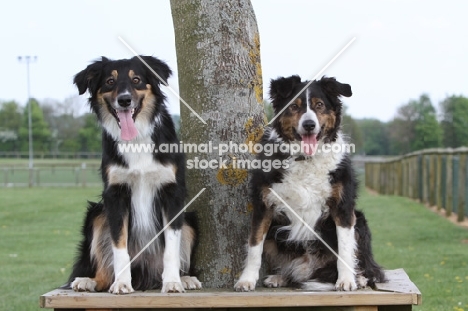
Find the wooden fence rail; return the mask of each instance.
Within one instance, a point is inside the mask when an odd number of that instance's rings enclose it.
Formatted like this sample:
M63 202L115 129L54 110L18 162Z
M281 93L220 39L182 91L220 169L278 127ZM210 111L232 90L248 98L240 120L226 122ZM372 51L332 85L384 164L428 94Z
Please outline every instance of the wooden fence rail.
M81 187L98 186L102 184L98 169L93 166L89 168L85 166L72 166L68 167L58 166L59 167L51 166L30 169L26 168L6 167L0 169L0 188L21 187L25 187L29 186L34 187Z
M403 196L418 200L423 203L446 210L446 217L456 213L458 221L463 221L468 214L468 147L453 149L426 149L398 157L375 161L371 160L365 162L365 183L367 187L381 194Z

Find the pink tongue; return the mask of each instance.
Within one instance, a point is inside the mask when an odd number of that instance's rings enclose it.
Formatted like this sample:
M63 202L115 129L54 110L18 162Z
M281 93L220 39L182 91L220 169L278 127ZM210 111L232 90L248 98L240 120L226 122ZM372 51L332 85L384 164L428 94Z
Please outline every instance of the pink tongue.
M311 155L315 153L316 149L317 142L316 135L302 135L302 151L308 155Z
M127 141L129 141L135 138L138 134L138 132L136 128L133 120L131 111L130 110L120 111L121 110L117 111L120 122L121 132L121 139Z

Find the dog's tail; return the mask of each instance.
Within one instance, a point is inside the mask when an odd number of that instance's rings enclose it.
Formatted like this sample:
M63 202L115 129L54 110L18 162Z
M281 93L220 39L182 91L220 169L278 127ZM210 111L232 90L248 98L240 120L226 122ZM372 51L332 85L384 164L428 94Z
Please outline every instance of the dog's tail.
M317 280L314 279L306 282L302 282L300 287L302 288L300 289L311 291L335 291L335 284L330 283L326 283L320 282Z

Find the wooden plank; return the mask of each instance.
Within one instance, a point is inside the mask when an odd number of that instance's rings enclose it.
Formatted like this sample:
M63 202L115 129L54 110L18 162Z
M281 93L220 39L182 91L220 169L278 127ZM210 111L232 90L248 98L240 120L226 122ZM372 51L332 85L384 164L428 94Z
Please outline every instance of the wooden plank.
M272 289L260 287L255 292L239 293L229 289L205 289L197 291L189 291L185 293L170 293L162 294L158 291L135 292L129 295L115 295L107 293L85 293L66 290L55 290L41 296L40 307L47 308L65 309L70 308L108 309L119 308L165 308L169 309L180 308L248 308L283 307L346 306L368 306L373 307L383 305L402 305L421 304L420 293L416 286L411 282L403 269L385 271L389 282L377 285L378 290L365 289L352 292L310 292L286 288Z
M379 306L364 306L348 307L338 306L336 307L298 307L300 308L283 307L275 308L277 307L267 308L220 308L215 309L207 308L183 308L185 309L175 308L171 309L171 311L211 311L215 310L222 311L289 311L293 310L302 311L381 311ZM122 309L118 308L119 309L54 309L54 311L139 311L143 310L148 311L159 311L162 309L156 308L147 308L143 309L139 308ZM406 309L407 306L397 306L398 309L387 309L384 311L404 311L408 310L411 311L411 306L409 306L409 309Z
M401 293L410 294L412 295L413 300L412 304L417 305L421 304L422 300L420 291L419 290L414 283L410 280L408 276L403 269L397 269L395 270L388 270L385 272L388 282L384 283L376 283L377 290L381 291L385 291Z
M290 307L313 306L343 306L366 305L406 305L415 303L414 295L383 291L376 291L332 292L321 293L285 290L259 290L247 293L239 293L210 289L209 291L203 290L196 292L162 294L158 292L150 291L118 296L107 293L79 293L60 290L51 292L43 296L41 306L45 308L144 308L216 308L239 307L278 307L285 306Z

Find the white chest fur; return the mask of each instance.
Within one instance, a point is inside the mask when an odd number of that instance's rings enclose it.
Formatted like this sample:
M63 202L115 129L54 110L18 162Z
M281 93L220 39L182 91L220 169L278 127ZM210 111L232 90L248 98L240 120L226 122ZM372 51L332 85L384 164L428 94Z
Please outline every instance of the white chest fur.
M276 183L272 185L272 189L287 203L288 207L271 192L267 197L267 204L274 204L276 213L282 212L291 220L291 225L284 228L286 230L290 230L289 240L311 240L315 239L315 234L305 226L291 211L292 209L313 229L317 221L323 214L329 212L325 202L330 197L332 190L329 173L337 168L343 158L344 153L329 152L329 153L318 152L310 158L303 161L291 161L281 183ZM342 140L340 136L334 144L343 144Z
M175 175L176 169L172 164L163 165L153 159L152 153L142 152L126 152L121 154L129 166L126 167L115 165L109 167L109 184L125 184L129 186L131 190L131 197L133 220L133 228L141 233L146 232L150 229L154 228L154 221L156 221L153 212L154 198L158 189L165 184L174 183L176 179ZM143 143L152 143L150 142L140 142Z

